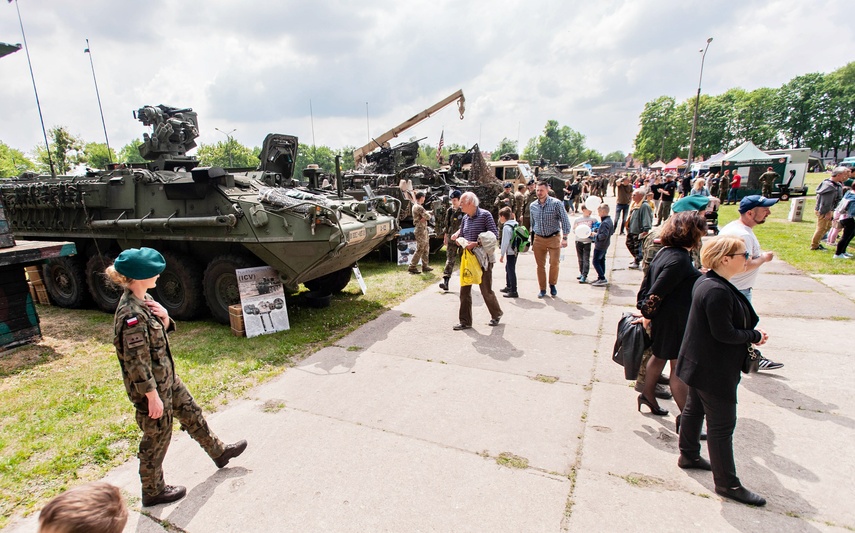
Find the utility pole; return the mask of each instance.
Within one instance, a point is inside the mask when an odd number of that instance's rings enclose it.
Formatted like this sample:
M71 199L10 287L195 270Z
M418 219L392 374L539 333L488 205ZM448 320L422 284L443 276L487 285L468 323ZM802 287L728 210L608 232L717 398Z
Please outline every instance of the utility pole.
M701 90L701 86L705 56L709 47L709 46L713 39L712 37L707 39L705 48L698 51L703 53L702 57L699 81L698 85L696 101L694 111L689 150L688 152L687 171L691 172L691 165L693 161L693 152L698 115L699 101Z

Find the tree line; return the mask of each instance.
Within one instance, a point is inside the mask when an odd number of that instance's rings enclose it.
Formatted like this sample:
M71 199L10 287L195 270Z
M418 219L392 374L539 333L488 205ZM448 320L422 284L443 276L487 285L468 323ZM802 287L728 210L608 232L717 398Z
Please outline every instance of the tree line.
M762 149L799 148L808 147L836 160L852 154L855 137L855 61L828 74L810 73L795 77L778 88L761 88L751 91L733 88L719 95L701 95L698 105L698 121L695 139L694 154L706 158L722 151L728 151L749 140ZM640 130L634 141L634 159L648 164L660 159L668 161L676 157L687 158L696 97L692 97L678 104L673 96L662 96L646 103L639 119Z
M116 152L104 143L86 142L63 126L56 126L48 131L51 147L49 159L45 145L38 144L29 155L0 141L0 178L14 177L28 171L43 174L50 174L50 159L58 175L67 174L83 166L94 169L104 169L109 162L145 163L139 153L140 139L132 141ZM520 157L533 162L563 163L573 165L585 162L596 164L606 161L623 161L626 155L617 150L605 156L585 145L585 136L566 125L562 127L556 120L548 120L541 135L529 139ZM225 141L199 145L196 153L201 165L228 168L257 168L261 146L251 147L242 144L232 136ZM300 143L294 168L297 175L309 164L316 164L326 172L335 173L335 156L341 155L342 170L354 169L353 146L345 146L337 150L327 146L313 146ZM416 163L433 168L441 166L436 146L421 143ZM510 153L519 154L517 141L504 138L492 152L492 160L498 160L502 155ZM447 163L449 154L464 151L470 148L461 144L450 143L442 147L442 161Z

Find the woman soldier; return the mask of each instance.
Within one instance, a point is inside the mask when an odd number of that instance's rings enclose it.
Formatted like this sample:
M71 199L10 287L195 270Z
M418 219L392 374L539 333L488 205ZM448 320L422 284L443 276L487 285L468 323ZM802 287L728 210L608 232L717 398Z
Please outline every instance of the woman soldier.
M147 295L147 290L154 288L158 277L165 267L165 260L159 252L150 248L124 250L105 272L114 283L124 288L114 319L114 340L127 394L136 409L136 421L143 433L139 447L140 475L142 486L142 506L149 506L177 501L186 495L186 487L165 485L162 464L172 436L173 416L179 420L181 426L210 456L218 468L226 466L231 458L239 456L248 445L245 440L225 446L209 428L201 410L175 371L167 333L176 327L164 307Z

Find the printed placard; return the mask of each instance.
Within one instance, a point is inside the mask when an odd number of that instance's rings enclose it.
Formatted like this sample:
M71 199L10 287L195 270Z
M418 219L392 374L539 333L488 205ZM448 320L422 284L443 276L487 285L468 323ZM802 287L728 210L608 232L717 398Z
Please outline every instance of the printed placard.
M363 294L363 295L367 294L367 286L365 281L362 275L358 265L354 265L353 270L359 286Z
M263 266L236 270L242 309L247 337L253 337L290 329L289 320L282 283L276 270L268 266Z

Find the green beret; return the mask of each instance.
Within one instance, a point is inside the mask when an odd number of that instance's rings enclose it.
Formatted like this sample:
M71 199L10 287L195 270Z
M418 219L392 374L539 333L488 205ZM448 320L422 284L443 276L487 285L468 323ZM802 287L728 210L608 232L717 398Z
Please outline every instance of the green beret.
M672 208L672 212L697 211L706 209L710 201L708 197L697 195L684 197L673 203Z
M119 273L128 278L135 280L142 280L152 278L160 274L165 268L166 263L164 258L159 251L149 248L144 247L139 249L132 248L125 250L119 254L113 264L115 270Z

